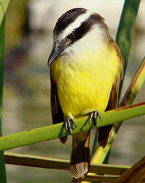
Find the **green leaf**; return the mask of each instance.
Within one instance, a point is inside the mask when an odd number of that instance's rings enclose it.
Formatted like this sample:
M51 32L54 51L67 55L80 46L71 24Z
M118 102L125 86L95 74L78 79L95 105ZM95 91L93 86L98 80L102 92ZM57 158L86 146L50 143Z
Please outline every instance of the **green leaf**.
M0 0L0 26L1 26L4 16L8 7L8 5L10 0Z
M121 17L117 34L116 39L116 41L119 47L124 59L125 63L125 69L124 69L126 72L126 68L129 55L131 44L132 39L134 31L135 23L139 7L140 1L141 0L132 0L130 1L126 0L124 6Z
M127 65L129 54L130 52L131 44L133 36L136 19L140 3L140 0L132 0L130 1L126 0L124 4L124 5L120 21L116 38L116 42L118 45L120 49L122 55L124 59L124 73L123 77L125 76ZM120 84L119 98L120 100L120 96L124 79L123 79Z
M2 105L3 89L3 81L4 65L4 58L5 42L5 19L4 19L1 27L0 28L0 136L2 136ZM0 182L2 183L6 183L6 176L5 163L3 151L0 151Z
M144 58L138 69L133 78L126 92L119 105L119 106L123 106L132 104L135 98L143 85L145 81L145 56Z

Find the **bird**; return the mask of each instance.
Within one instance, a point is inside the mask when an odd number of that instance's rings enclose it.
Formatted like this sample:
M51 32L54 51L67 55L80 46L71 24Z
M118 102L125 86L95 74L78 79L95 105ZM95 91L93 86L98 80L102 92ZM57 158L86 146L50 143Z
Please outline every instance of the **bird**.
M95 12L93 12L84 8L73 8L64 13L57 21L53 31L53 43L52 50L48 59L48 67L50 67L50 76L51 90L50 94L51 106L51 112L53 124L64 122L65 129L71 134L72 134L71 123L77 127L75 120L84 116L88 116L89 121L93 120L96 126L97 119L103 111L117 108L119 84L123 76L123 58L117 45L110 35L108 27L104 22L104 18ZM89 171L90 163L90 131L91 130L72 135L72 149L70 160L70 172L75 179L86 176ZM112 125L97 128L99 134L98 141L100 146L105 147L107 143L108 138ZM61 137L60 140L63 144L67 141L67 137Z

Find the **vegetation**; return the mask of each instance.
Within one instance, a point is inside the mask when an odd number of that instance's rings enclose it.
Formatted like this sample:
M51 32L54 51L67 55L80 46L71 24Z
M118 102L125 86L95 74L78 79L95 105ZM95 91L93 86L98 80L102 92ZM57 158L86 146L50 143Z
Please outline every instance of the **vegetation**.
M4 55L5 39L5 20L4 18L1 26L0 29L0 136L2 136L2 104L3 88L3 79L4 63ZM0 182L5 183L6 183L6 175L5 166L4 155L3 151L0 151Z

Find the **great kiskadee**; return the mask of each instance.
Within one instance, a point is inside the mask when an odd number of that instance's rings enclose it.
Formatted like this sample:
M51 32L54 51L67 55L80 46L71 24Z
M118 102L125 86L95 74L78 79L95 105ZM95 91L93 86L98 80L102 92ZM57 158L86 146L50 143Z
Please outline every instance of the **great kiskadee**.
M53 39L54 39L52 51L48 60L48 66L50 66L51 96L52 119L54 124L64 121L66 130L71 132L70 123L72 122L75 124L74 120L88 114L96 120L98 114L107 110L112 109L117 107L118 90L123 71L123 59L117 45L110 36L107 26L104 22L104 19L98 14L87 10L83 8L76 8L68 11L59 18L55 26ZM71 160L70 165L70 171L73 177L78 178L83 176L88 173L90 161L90 151L89 147L90 139L90 131L86 132L83 132L73 135ZM100 146L105 147L107 142L109 133L112 125L109 126L98 128L99 134L98 140ZM64 137L60 139L62 143L66 143L67 137Z

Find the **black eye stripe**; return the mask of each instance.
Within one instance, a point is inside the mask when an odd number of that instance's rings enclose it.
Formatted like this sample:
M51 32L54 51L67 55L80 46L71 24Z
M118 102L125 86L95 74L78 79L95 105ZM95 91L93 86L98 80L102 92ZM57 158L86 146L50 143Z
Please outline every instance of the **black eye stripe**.
M72 9L63 14L58 20L54 29L54 34L58 34L60 33L67 27L77 19L77 17L81 15L82 14L86 13L87 10L83 8L76 8Z
M67 40L68 38L71 42L71 44L82 38L92 27L94 25L98 22L98 23L100 22L102 27L106 28L107 30L107 27L105 23L102 21L104 20L100 15L95 13L95 14L90 15L90 16L86 21L82 22L83 23L70 34L65 38Z

